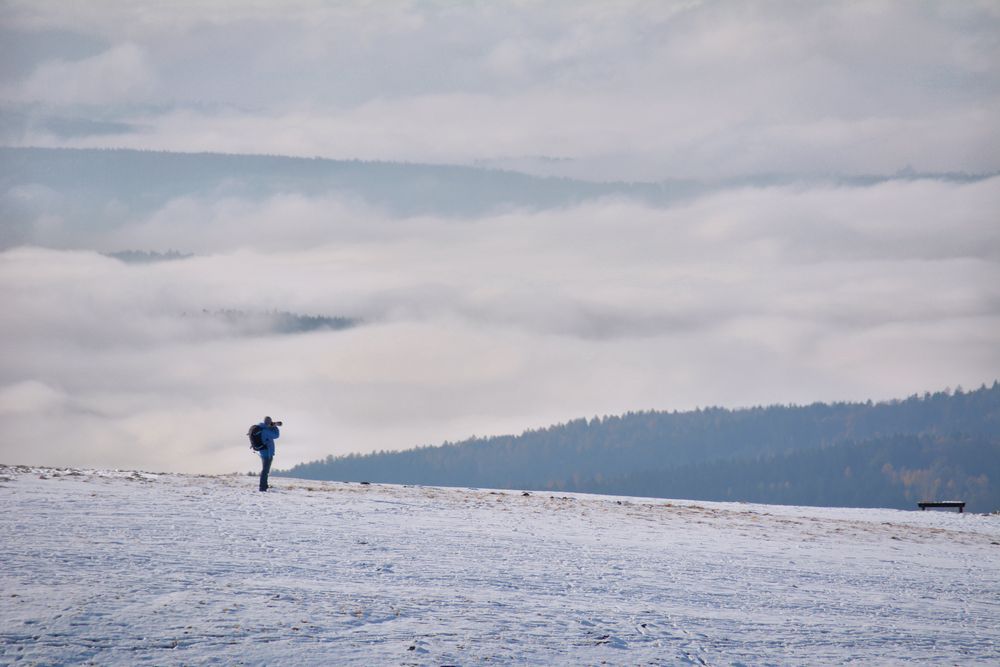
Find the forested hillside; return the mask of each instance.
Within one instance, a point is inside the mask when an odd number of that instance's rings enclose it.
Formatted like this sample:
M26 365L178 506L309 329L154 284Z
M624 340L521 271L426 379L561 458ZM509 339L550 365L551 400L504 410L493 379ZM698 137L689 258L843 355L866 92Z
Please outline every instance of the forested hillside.
M747 460L726 460L677 467L672 469L633 473L609 480L589 479L576 484L569 482L566 489L610 494L824 506L915 508L918 501L929 499L960 499L966 501L970 511L992 511L1000 508L1000 438L980 435L896 435Z
M647 412L580 420L515 436L484 438L404 451L336 457L297 466L283 474L312 479L578 491L635 495L800 504L911 507L919 497L963 495L975 512L1000 508L1000 382L977 390L929 393L891 402L844 403L762 407L734 410L713 407L689 412Z

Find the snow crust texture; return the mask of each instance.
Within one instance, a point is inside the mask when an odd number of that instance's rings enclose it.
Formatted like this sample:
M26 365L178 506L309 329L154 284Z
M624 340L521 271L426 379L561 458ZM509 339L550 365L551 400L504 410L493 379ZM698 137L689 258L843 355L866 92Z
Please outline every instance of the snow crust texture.
M1000 664L1000 517L942 512L804 508L475 490L311 482L277 478L272 493L258 493L253 476L208 477L0 466L0 529L4 557L0 570L0 664L193 665L507 665L637 665Z

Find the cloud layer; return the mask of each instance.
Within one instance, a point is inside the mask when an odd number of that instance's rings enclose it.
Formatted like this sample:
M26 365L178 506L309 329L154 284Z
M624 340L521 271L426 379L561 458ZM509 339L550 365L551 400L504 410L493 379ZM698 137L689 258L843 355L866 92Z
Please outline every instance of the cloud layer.
M6 144L104 146L440 162L507 161L539 171L593 178L711 177L764 172L890 173L909 165L921 171L1000 170L1000 80L998 76L1000 15L994 2L893 2L810 5L792 2L593 2L504 3L387 2L381 3L135 3L8 2L0 11L0 20L17 45L9 70L0 79L0 101L30 118L7 132ZM70 138L51 130L50 116L119 123L119 134L82 129ZM86 49L67 50L68 34Z
M580 416L642 409L892 397L961 383L974 386L1000 376L1000 234L992 218L1000 203L1000 178L965 185L927 180L890 182L868 188L822 187L742 188L722 191L665 209L619 200L470 220L437 217L393 218L328 197L276 196L257 206L237 200L179 199L135 223L90 240L91 246L195 250L198 257L134 266L92 252L18 248L0 254L0 295L7 311L0 328L5 355L0 368L0 411L6 426L0 460L222 472L253 466L241 434L248 421L270 414L288 421L281 465L339 453L405 447L483 434L513 432ZM259 313L274 310L361 318L363 325L349 330L248 338L190 314L229 308Z

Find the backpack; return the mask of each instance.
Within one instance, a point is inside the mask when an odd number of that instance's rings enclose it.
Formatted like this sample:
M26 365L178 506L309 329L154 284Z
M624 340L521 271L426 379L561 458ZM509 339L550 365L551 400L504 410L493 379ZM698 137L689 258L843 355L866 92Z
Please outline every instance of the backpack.
M255 424L250 427L247 434L250 440L250 448L254 451L261 451L267 448L261 436L262 429L259 424Z

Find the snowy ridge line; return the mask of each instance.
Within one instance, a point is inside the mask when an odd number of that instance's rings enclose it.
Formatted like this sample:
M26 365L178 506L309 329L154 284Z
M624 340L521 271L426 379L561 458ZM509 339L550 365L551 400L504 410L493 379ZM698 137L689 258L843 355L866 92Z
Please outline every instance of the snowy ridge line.
M418 484L397 484L374 482L345 482L304 479L289 477L274 477L278 482L276 489L316 491L341 491L347 489L383 488L394 489L426 489L436 493L458 492L463 493L488 493L492 495L578 500L630 505L700 509L781 516L798 516L804 513L834 519L846 512L862 512L883 513L901 522L924 526L928 518L939 518L944 515L941 525L956 526L954 522L973 517L993 517L1000 522L1000 513L948 512L916 513L916 502L913 511L884 508L850 508L764 504L758 503L676 499L653 497L610 495L575 492L422 485ZM189 478L193 479L240 480L250 477L256 478L256 474L240 473L210 474L159 472L125 469L97 469L0 464L0 474L15 472L51 476L116 478L152 481L161 478ZM971 527L981 524L970 522Z
M571 501L603 507L608 504L629 508L669 510L679 518L696 520L711 517L719 520L740 519L758 522L758 517L770 517L775 525L802 526L804 521L815 522L824 521L838 526L837 530L845 530L850 526L860 528L870 524L873 531L878 527L909 526L944 538L959 539L963 533L1000 534L1000 514L957 513L952 511L926 512L870 508L837 508L657 498L607 495L572 492L529 491L509 489L483 489L475 487L440 487L427 485L324 481L282 477L272 492L293 491L340 493L361 492L370 495L373 489L394 490L394 497L408 493L431 499L460 495L547 499L558 503L546 507L562 510L559 501ZM240 472L218 475L156 472L122 469L94 469L0 464L0 475L5 475L5 471L37 475L41 478L119 479L148 482L162 479L217 480L229 485L235 481L239 487L248 478L257 478ZM376 500L372 503L404 504L396 500ZM865 519L845 518L845 513L857 514Z
M276 479L276 493L258 494L254 477L236 474L217 476L0 466L0 534L5 535L5 559L0 581L0 664L348 664L367 665L594 664L995 664L1000 658L1000 632L995 621L1000 597L1000 517L939 512L763 506L567 494Z

